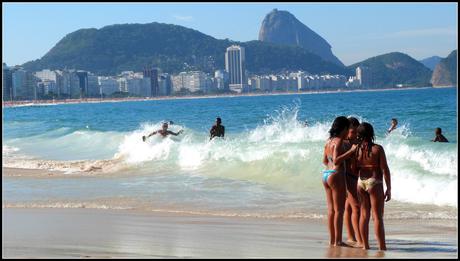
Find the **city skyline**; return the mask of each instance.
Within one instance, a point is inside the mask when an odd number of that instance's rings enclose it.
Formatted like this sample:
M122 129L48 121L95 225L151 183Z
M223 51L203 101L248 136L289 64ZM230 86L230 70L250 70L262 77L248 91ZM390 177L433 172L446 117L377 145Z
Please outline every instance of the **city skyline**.
M257 40L260 26L265 15L275 8L289 11L303 23L323 37L331 44L333 53L347 65L352 64L377 55L397 51L406 53L418 60L435 55L445 57L453 50L457 48L457 3L424 4L360 4L356 3L344 4L285 4L269 3L251 4L231 3L219 4L215 3L175 4L120 3L100 4L37 4L3 3L3 55L2 60L11 66L40 58L67 34L82 28L100 28L112 24L157 22L175 24L194 29L218 39L228 38L237 41ZM226 19L235 13L239 13L238 19ZM105 16L99 16L103 10ZM233 11L228 13L229 7ZM240 29L243 24L245 30Z

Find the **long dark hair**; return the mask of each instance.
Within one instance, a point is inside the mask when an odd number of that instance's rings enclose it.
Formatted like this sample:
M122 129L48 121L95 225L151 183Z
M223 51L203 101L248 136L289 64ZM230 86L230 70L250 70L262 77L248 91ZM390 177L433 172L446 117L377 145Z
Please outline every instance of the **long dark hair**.
M350 121L350 126L357 127L360 125L359 120L354 117L348 117L349 123Z
M330 137L331 138L338 137L343 130L349 128L349 123L348 119L344 116L340 116L336 118L335 119L329 131Z
M357 129L357 137L360 142L366 142L367 144L367 150L369 157L371 153L371 149L374 143L375 137L375 135L374 130L372 125L366 122L364 122L360 124Z

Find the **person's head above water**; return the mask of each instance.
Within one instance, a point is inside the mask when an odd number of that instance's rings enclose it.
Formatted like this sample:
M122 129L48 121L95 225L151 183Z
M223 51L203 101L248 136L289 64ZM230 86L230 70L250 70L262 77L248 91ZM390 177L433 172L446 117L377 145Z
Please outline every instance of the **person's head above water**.
M220 123L222 122L220 117L217 117L216 120L216 124L218 125L222 124Z
M357 129L357 136L360 141L365 141L371 143L373 143L375 139L375 135L374 130L371 124L367 123L368 122L364 122L360 124Z
M442 129L438 127L438 128L435 129L435 134L437 135L441 135L442 133Z
M395 126L398 124L398 120L395 118L393 118L391 119L392 125L396 125Z
M350 124L348 120L345 116L340 116L336 118L335 119L329 131L330 137L331 138L337 137L341 138L345 138L348 133L349 125Z
M169 129L168 128L168 123L166 122L165 121L162 125L162 129L165 130Z

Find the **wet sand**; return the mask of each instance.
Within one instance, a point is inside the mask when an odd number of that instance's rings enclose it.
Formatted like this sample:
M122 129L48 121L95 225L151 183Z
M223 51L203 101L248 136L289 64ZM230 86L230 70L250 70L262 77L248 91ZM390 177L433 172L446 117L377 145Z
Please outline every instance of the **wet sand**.
M247 257L278 258L326 258L330 257L361 258L458 258L458 233L457 220L389 220L385 223L388 251L378 251L374 238L372 221L370 229L371 249L367 251L355 248L337 247L329 247L326 220L318 219L273 219L187 215L159 212L144 212L129 210L71 209L28 209L3 207L2 212L2 256L6 258L27 257L37 258L56 257L84 258L105 257L161 258L166 257L193 258L242 258Z

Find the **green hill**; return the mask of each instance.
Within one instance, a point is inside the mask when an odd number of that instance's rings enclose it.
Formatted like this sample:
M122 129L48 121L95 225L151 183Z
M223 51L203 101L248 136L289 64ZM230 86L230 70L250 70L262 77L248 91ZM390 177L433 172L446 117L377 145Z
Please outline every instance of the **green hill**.
M370 68L372 86L376 88L389 87L394 87L398 84L403 84L407 86L414 86L418 87L431 86L430 82L431 76L431 70L424 66L422 63L403 53L397 52L393 52L387 54L381 55L367 59L361 62L348 66L349 69L354 70L359 66L364 66Z
M447 57L442 59L436 66L433 73L431 80L433 86L457 86L457 50L453 50Z
M160 67L164 72L175 73L185 70L200 70L208 72L224 68L224 56L226 48L233 44L238 44L246 47L246 58L247 70L254 73L269 72L278 72L286 69L293 70L304 70L313 73L321 73L325 72L341 74L349 74L348 70L332 63L323 61L320 57L299 47L277 45L259 41L241 42L235 42L227 39L219 40L195 30L176 25L157 23L147 24L127 24L106 26L100 29L83 29L70 33L62 39L47 53L40 59L28 62L23 65L26 69L31 70L71 68L87 70L99 74L112 75L127 70L140 71L147 65Z

